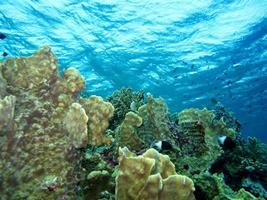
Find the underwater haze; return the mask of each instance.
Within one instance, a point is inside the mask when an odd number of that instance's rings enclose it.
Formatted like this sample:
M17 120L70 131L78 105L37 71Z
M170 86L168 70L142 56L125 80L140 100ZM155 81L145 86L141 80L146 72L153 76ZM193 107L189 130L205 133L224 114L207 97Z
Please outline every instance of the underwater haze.
M242 134L255 136L267 142L267 17L267 0L167 0L133 0L125 1L119 0L83 1L71 0L67 1L59 0L6 0L0 2L0 31L8 37L0 41L0 59L25 55L30 55L43 45L48 45L57 56L62 71L65 67L73 66L79 70L85 78L87 86L86 90L91 94L106 96L111 95L114 91L123 87L130 87L136 90L144 89L145 91L164 98L172 112L191 107L212 107L212 102L219 101L229 110L233 111L242 124Z

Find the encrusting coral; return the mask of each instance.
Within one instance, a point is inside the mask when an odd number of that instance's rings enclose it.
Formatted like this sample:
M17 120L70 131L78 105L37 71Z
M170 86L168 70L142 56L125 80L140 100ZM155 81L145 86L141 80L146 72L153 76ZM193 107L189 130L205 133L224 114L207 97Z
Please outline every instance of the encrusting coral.
M160 154L156 150L152 149L147 150L143 155L137 156L129 151L127 147L119 149L120 156L119 157L119 170L118 174L116 178L116 200L143 200L141 199L149 200L189 200L194 199L194 185L192 180L188 177L176 174L174 166L167 155Z
M85 110L88 117L89 117L88 124L89 144L93 146L99 146L105 144L111 144L113 140L113 136L107 136L106 137L105 132L109 125L109 119L113 116L114 108L112 104L108 102L106 102L100 97L93 95L89 97L91 98L85 99L81 99L80 102L83 106Z
M207 172L196 175L193 178L195 185L196 189L195 194L199 199L212 200L242 200L264 200L261 198L257 198L245 190L243 189L238 190L237 192L233 191L230 187L225 184L223 175L221 174L213 174L213 175Z
M0 73L5 83L4 89L6 97L1 101L0 118L6 120L1 120L0 149L0 169L1 173L0 178L0 196L4 199L11 199L15 200L28 199L36 200L43 199L72 199L76 197L75 190L78 175L83 171L78 169L81 155L75 148L85 147L86 143L85 137L87 117L81 105L75 103L78 92L84 87L84 79L73 67L65 71L62 78L59 78L57 60L48 47L43 47L31 56L27 57L12 58L0 63ZM9 124L12 124L12 129L1 128Z

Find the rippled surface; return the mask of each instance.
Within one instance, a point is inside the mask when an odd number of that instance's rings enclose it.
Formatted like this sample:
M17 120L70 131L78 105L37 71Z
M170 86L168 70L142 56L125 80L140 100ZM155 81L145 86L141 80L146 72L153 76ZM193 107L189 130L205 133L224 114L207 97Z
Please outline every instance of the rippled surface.
M259 0L213 0L196 0L192 1L180 0L168 0L164 1L156 0L145 1L137 0L126 1L116 0L112 1L106 0L98 1L94 0L87 3L74 0L69 1L57 0L34 0L30 1L18 0L0 1L0 31L7 34L7 38L0 41L0 52L7 52L9 57L30 54L43 45L49 45L58 57L61 68L72 66L77 67L87 79L87 89L90 93L105 96L109 95L116 89L123 87L131 87L137 90L143 88L157 96L164 97L172 111L179 111L184 108L211 106L210 99L214 98L220 101L229 109L236 113L243 125L243 134L258 136L267 142L267 12L267 1Z

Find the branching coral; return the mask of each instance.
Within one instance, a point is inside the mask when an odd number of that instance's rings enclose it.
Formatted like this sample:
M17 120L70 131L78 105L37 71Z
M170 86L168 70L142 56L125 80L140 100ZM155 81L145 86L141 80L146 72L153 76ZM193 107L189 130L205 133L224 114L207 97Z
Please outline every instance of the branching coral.
M125 147L119 150L120 154L119 163L119 173L116 179L116 200L139 200L143 199L152 200L173 200L171 199L187 200L194 199L193 190L194 192L194 187L193 183L191 179L185 176L177 175L173 164L170 160L168 156L160 154L156 150L152 149L147 150L143 155L137 156L132 153Z
M111 96L107 98L107 101L111 102L115 109L114 114L110 121L110 126L108 127L113 130L119 125L122 123L126 114L127 113L131 111L136 111L140 106L144 104L144 92L145 91L141 90L137 92L133 92L132 89L128 88L123 88L119 90L114 92Z

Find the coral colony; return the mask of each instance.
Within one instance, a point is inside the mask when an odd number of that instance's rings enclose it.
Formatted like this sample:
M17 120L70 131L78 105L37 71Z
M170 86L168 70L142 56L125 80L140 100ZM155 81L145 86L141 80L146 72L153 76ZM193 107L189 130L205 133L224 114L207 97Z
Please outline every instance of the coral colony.
M196 199L205 200L236 200L267 199L267 146L253 137L246 140L240 138L240 124L234 116L224 109L223 105L217 102L213 110L190 108L177 113L169 113L167 106L162 98L155 98L150 94L145 95L143 91L135 92L128 88L115 91L113 95L104 99L98 96L90 96L80 92L85 88L85 80L75 68L67 68L60 77L57 59L51 51L49 47L45 46L29 57L10 58L0 63L0 145L1 149L0 170L0 199L6 200L10 199L15 200L60 200L77 199L100 200L190 200Z

